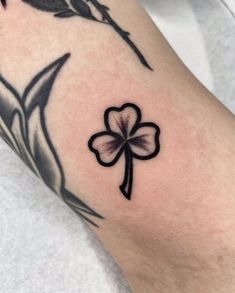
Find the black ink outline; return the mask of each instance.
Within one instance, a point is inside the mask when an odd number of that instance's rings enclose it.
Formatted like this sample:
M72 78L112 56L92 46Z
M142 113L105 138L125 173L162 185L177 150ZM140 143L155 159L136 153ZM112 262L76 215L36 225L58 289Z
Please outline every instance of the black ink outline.
M48 186L50 188L55 191L54 184L59 180L59 186L55 187L60 191L58 193L67 204L80 216L90 223L97 227L99 226L84 214L86 214L101 219L105 219L92 209L72 193L65 188L66 184L64 172L61 162L51 140L46 124L45 110L50 96L52 87L59 72L70 56L70 54L65 54L40 72L35 76L26 88L21 98L15 89L0 75L0 85L2 84L9 92L17 105L15 107L11 105L12 101L4 99L4 96L0 94L1 105L0 112L0 117L11 136L9 137L0 123L0 134L3 138L11 147L24 161L32 170L36 174L40 176ZM41 158L45 159L43 145L36 141L36 149L34 145L30 145L29 128L29 120L31 116L38 108L39 110L39 120L37 122L42 132L43 137L42 138L46 143L47 151L50 156L49 161L41 161ZM12 124L17 114L20 117L19 126L22 141L19 141L19 137L12 130ZM52 160L57 170L52 170L53 166L49 164ZM44 165L48 165L49 171L45 170ZM46 177L44 172L49 173L50 176ZM51 178L58 175L56 172L59 173L59 178Z
M118 160L119 160L123 153L125 154L125 170L123 182L120 186L120 189L123 195L129 200L131 199L132 190L133 182L133 158L140 160L148 160L153 158L157 156L160 151L160 143L159 139L160 135L160 130L159 126L151 122L147 122L141 123L142 116L139 107L132 103L127 103L120 107L111 107L106 110L104 114L104 124L107 130L107 131L100 132L92 135L88 142L88 146L90 151L94 153L99 164L105 167L110 167L116 164ZM116 112L120 113L127 108L131 108L135 111L136 115L136 120L128 135L124 134L127 133L127 129L124 131L120 129L123 135L123 136L113 131L110 124L110 116L112 112ZM137 131L144 127L152 128L155 130L154 143L154 151L148 155L139 155L131 149L131 140L135 139L138 142L139 139L140 148L143 141L138 137L133 137ZM117 144L117 154L111 162L104 162L101 157L99 150L94 147L93 145L96 139L107 135L111 136L115 139L122 141L121 145ZM121 150L118 150L119 146ZM128 127L128 125L125 126Z
M105 127L111 132L113 132L110 127L109 122L109 117L110 113L114 111L115 112L122 112L125 108L130 107L134 109L136 111L137 115L137 119L135 124L134 127L138 125L140 122L142 118L141 111L139 108L139 107L132 103L125 103L124 105L119 108L117 107L111 107L106 110L104 115L104 119ZM130 134L132 135L133 133L131 132Z
M155 129L156 131L155 135L156 149L151 155L147 156L142 156L137 154L133 152L132 153L134 158L141 160L148 160L153 158L158 155L158 154L160 150L160 144L158 138L160 134L160 129L157 125L157 131L156 128L156 124L155 124L151 122L143 122L145 123L140 123L140 124L133 128L132 134L136 133L140 128L145 127L151 127Z
M132 152L128 144L125 147L125 152L124 150L125 156L125 170L123 182L119 187L124 196L129 200L131 199L132 188L133 184L133 157Z
M105 135L109 135L112 136L117 139L122 138L121 136L117 134L112 132L113 131L105 131L96 134L92 136L88 143L90 150L95 153L97 160L102 166L106 167L110 167L116 164L123 152L123 147L121 147L119 151L113 161L109 163L103 162L101 159L99 151L98 151L92 146L95 139L96 139Z
M97 22L108 25L110 25L127 44L137 56L142 65L149 69L149 70L153 71L152 67L149 64L144 56L139 49L131 39L130 37L130 33L122 29L114 20L111 16L109 12L109 8L96 0L71 0L68 2L65 0L54 0L52 5L52 1L38 0L21 0L35 8L43 11L55 13L54 16L61 18L68 18L76 16L81 17ZM97 10L98 13L102 16L102 20L95 17L92 13L92 11L88 3Z

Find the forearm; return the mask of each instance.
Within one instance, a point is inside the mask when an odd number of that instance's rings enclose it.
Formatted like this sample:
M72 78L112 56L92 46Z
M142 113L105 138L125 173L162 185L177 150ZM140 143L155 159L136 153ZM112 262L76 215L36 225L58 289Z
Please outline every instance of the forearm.
M68 18L55 18L52 12L41 11L21 1L11 1L5 11L0 12L1 37L0 50L1 54L0 67L2 78L0 94L2 105L11 100L11 107L3 106L1 112L4 137L8 131L8 138L19 155L23 156L36 174L81 215L99 227L94 229L126 273L133 288L139 287L139 293L144 291L137 282L138 278L154 283L155 289L145 288L145 292L155 292L156 288L165 292L179 292L175 280L181 282L186 274L189 281L182 285L187 292L189 284L193 292L212 288L208 281L203 288L193 277L193 266L203 282L203 263L208 261L208 274L211 279L211 267L218 265L210 257L210 250L207 235L211 238L214 257L233 243L231 226L235 220L232 178L235 174L233 166L234 156L233 117L208 91L201 86L179 60L140 6L136 1L105 1L110 13L103 6L104 20L96 14L100 7L94 6L93 15L102 22L76 16ZM132 160L133 181L125 184L125 188L132 188L127 195L118 188L125 178L126 143L116 160L95 156L94 134L109 130L104 122L104 111L111 107L121 107L127 103L135 104L143 114L140 123L151 122L155 132L152 149L144 153L148 160L135 158L133 153L128 158ZM45 68L47 72L37 75L38 83L31 84L23 96L24 90L34 76ZM15 116L14 107L19 109L20 114L26 122L18 122ZM12 95L23 101L17 106L12 104ZM19 130L26 146L22 148L17 135ZM157 279L162 279L166 275L169 280L162 283ZM48 83L42 88L39 78ZM223 287L223 276L217 285ZM19 92L17 96L9 83ZM192 260L188 261L188 255L192 255ZM222 241L222 231L226 234ZM108 161L110 168L104 166ZM49 67L56 59L57 63ZM17 123L22 126L17 130ZM225 173L218 172L222 168Z

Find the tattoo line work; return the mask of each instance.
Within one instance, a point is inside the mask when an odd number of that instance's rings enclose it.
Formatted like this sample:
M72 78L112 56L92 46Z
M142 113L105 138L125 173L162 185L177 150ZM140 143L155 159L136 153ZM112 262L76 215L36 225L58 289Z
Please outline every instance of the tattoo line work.
M120 185L120 189L123 195L129 200L131 199L133 179L133 158L141 160L147 160L156 157L160 150L160 144L159 140L160 132L160 128L155 124L151 122L141 122L141 111L135 104L128 103L119 108L113 107L106 109L104 116L104 122L106 129L105 131L95 134L91 137L88 143L89 148L96 156L98 163L105 167L110 167L117 163L117 162L123 153L125 156L125 171L123 183Z
M1 0L1 3L4 8L6 8L6 0Z
M76 16L81 17L104 24L112 26L112 27L129 46L133 51L136 55L141 63L146 67L151 70L153 70L141 52L137 47L130 37L130 33L124 30L114 21L109 12L109 8L96 0L47 0L49 1L43 0L21 0L28 4L37 9L48 12L54 13L54 16L61 18L67 18ZM95 10L100 15L100 19L95 16L91 10Z
M54 82L59 72L71 54L66 54L48 66L34 77L25 90L22 97L16 90L0 73L0 135L8 144L24 161L29 168L39 177L54 191L80 216L92 224L98 227L96 223L88 217L90 216L102 219L104 218L89 207L82 201L68 190L66 188L65 176L61 162L57 154L47 129L45 116L45 112Z

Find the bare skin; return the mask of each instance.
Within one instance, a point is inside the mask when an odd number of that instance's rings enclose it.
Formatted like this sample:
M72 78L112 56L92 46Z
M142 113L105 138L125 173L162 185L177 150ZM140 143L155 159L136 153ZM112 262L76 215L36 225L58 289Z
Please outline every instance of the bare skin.
M175 54L136 0L123 1L105 0L105 4L110 8L113 18L131 33L131 37L153 68L153 72L141 64L136 56L128 46L110 26L80 18L57 19L50 14L33 8L19 0L10 2L6 10L0 10L0 50L1 54L0 67L1 73L18 89L22 91L35 74L54 60L65 53L71 53L71 57L61 71L53 89L46 111L46 119L51 138L61 160L66 176L66 186L106 219L95 219L100 228L91 227L120 265L133 291L137 293L168 293L199 292L212 293L217 292L230 293L235 291L235 181L235 123L234 116L192 76ZM121 194L118 187L123 177L124 156L111 168L105 168L98 164L93 153L88 150L88 140L93 134L104 130L103 116L105 109L114 106L119 107L126 103L134 103L141 109L144 121L155 122L161 129L160 141L161 149L159 155L151 160L135 162L133 188L131 201L126 200Z

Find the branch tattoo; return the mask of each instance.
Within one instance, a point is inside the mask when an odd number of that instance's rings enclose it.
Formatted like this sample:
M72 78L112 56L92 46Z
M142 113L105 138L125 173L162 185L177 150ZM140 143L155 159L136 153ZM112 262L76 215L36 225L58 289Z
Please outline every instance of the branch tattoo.
M120 157L124 154L125 158L125 171L123 183L120 185L120 189L123 195L129 200L131 199L133 179L133 159L144 160L148 160L157 156L160 150L159 135L160 137L160 128L155 124L151 122L141 122L141 111L136 105L128 103L119 108L113 107L106 109L104 116L104 122L106 130L93 135L88 142L89 149L94 153L99 164L105 167L110 167L117 163Z
M35 76L26 88L22 96L17 91L0 73L0 135L7 143L24 161L33 172L38 176L70 206L75 212L93 225L97 226L93 219L97 218L104 219L101 215L92 209L66 188L66 182L63 167L52 142L46 125L45 112L54 82L70 54L66 54L48 66ZM126 159L123 183L119 186L122 193L128 200L131 200L133 180L133 165L134 159L143 160L148 160L157 156L160 150L160 128L152 122L141 122L141 110L134 104L128 103L119 108L113 107L107 109L104 114L105 131L93 135L88 142L89 150L94 153L99 164L105 167L110 167L117 163L122 156ZM109 13L109 8L96 0L55 0L51 1L39 0L21 0L39 10L53 13L57 18L82 17L103 24L110 25L130 47L144 66L152 70L146 59L131 39L130 34L122 29L112 18ZM1 5L6 8L7 0L0 0Z
M131 39L130 37L130 33L122 29L115 21L111 16L109 12L109 8L96 0L57 0L21 0L28 4L37 9L48 12L53 13L55 17L62 18L81 17L93 21L107 25L111 26L120 36L132 50L143 65L149 69L152 70L151 66L149 64L142 53ZM6 0L0 0L4 3ZM92 12L94 11L96 15Z
M95 226L98 226L92 219L97 218L103 219L104 218L88 206L76 196L67 190L64 171L60 160L54 147L47 128L45 116L45 110L49 100L54 82L57 77L59 72L69 57L70 55L66 54L48 66L35 76L26 88L21 96L12 85L0 74L0 135L11 148L23 159L27 166L67 203L77 214Z

